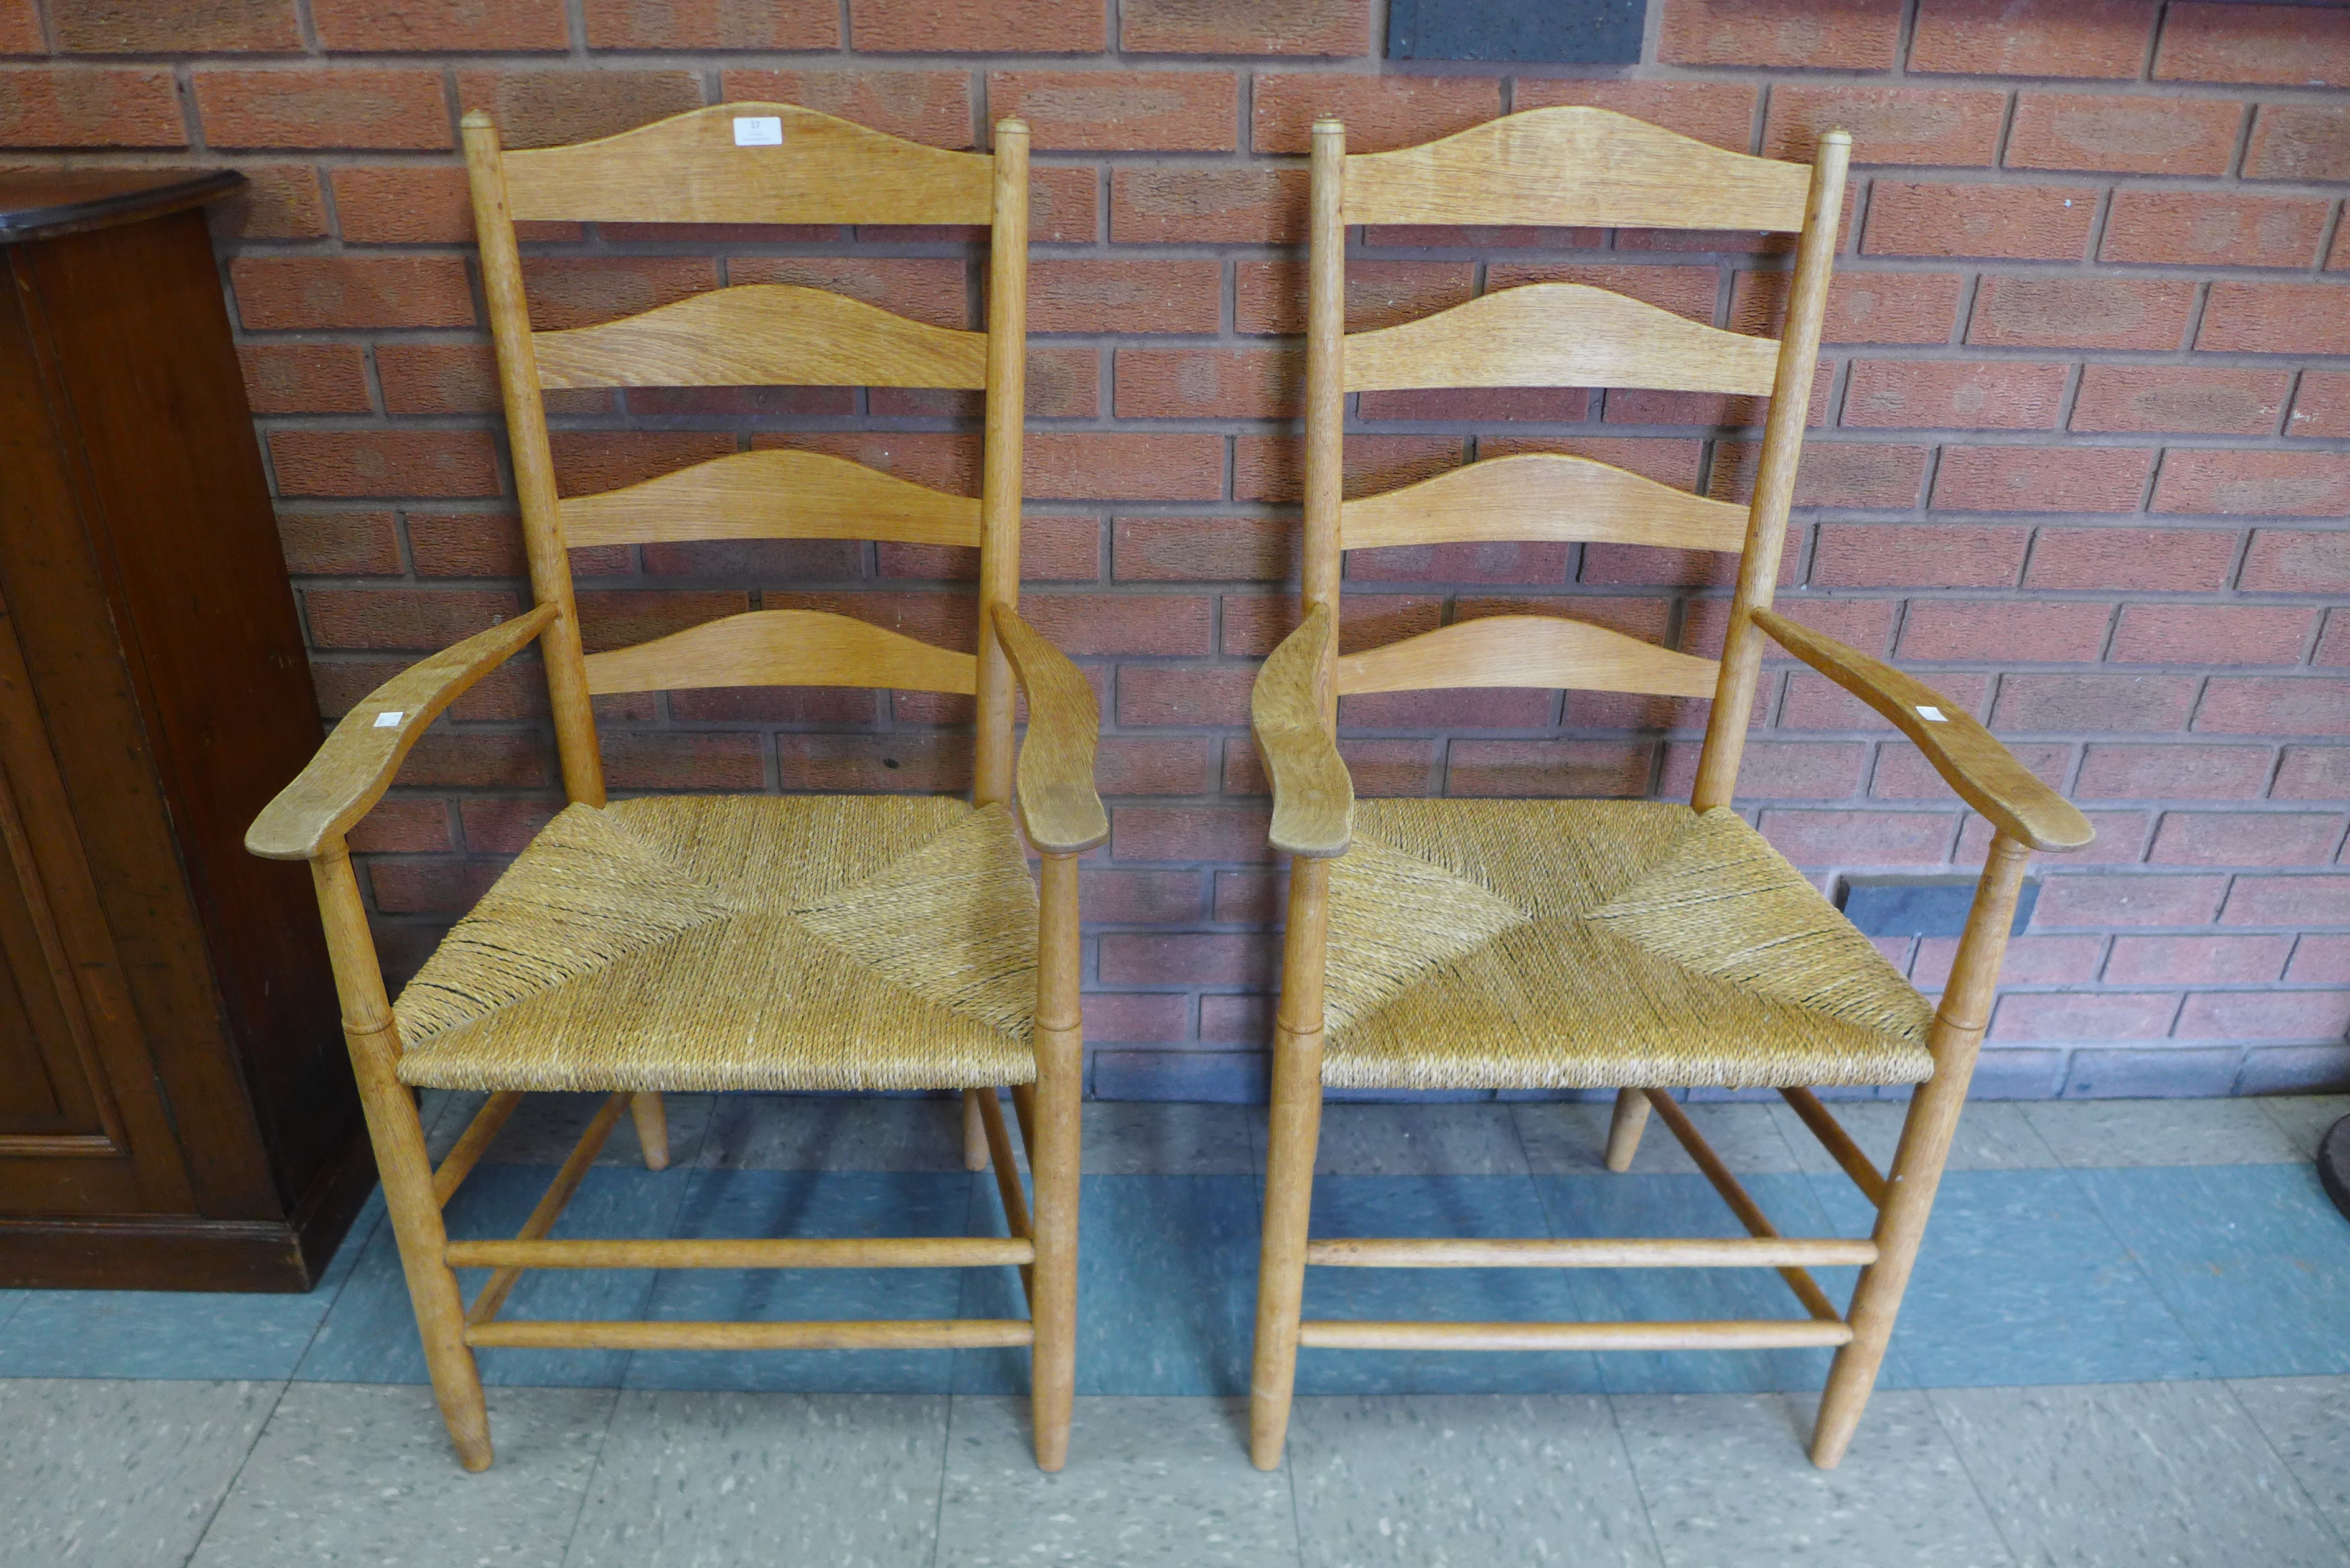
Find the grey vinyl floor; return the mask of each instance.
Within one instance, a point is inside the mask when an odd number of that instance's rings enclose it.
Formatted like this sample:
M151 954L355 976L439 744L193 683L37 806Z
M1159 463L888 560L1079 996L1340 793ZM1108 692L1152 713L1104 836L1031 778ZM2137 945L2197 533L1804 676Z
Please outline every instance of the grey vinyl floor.
M578 1568L719 1565L1270 1564L1498 1568L1513 1564L1898 1568L1902 1565L2227 1568L2350 1563L2350 1375L2112 1382L2057 1367L2032 1386L1881 1388L1842 1468L1823 1473L1804 1458L1813 1397L1792 1393L1351 1395L1300 1398L1284 1469L1261 1474L1246 1462L1244 1404L1225 1397L1081 1397L1068 1468L1050 1477L1034 1469L1025 1400L999 1394L860 1394L500 1386L488 1391L498 1462L474 1476L454 1464L428 1388L405 1384L53 1376L0 1378L0 1563L8 1568L264 1568L279 1563ZM1972 1106L1954 1164L1977 1170L2293 1164L2350 1101L2314 1099ZM1577 1162L1600 1106L1335 1106L1324 1162L1336 1173L1480 1175ZM1246 1168L1260 1155L1253 1117L1239 1108L1089 1106L1088 1164L1141 1174ZM1746 1170L1805 1170L1816 1153L1766 1106L1702 1106L1718 1147ZM1844 1106L1864 1144L1888 1138L1871 1107ZM896 1115L881 1111L871 1161L888 1167Z

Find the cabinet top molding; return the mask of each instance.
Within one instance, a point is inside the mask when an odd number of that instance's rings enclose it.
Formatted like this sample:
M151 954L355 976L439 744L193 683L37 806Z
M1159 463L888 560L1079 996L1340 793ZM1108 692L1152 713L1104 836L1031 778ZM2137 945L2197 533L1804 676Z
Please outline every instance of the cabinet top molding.
M241 190L247 182L243 174L233 169L109 169L72 171L17 171L0 175L0 244L18 244L151 218L222 199Z

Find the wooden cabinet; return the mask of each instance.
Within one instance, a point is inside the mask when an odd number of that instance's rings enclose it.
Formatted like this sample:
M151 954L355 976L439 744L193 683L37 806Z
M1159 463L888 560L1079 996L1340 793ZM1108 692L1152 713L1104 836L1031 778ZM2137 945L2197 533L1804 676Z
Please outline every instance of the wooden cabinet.
M232 171L0 174L0 247L11 288L0 309L0 1286L297 1291L312 1285L374 1180L306 868L247 857L243 829L315 749L322 732L202 207L243 183Z

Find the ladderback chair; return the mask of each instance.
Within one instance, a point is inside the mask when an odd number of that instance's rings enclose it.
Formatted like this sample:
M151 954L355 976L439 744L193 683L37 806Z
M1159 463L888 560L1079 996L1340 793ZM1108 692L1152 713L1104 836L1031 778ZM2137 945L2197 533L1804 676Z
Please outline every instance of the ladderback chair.
M1598 108L1524 111L1416 149L1347 157L1342 123L1317 122L1312 146L1302 622L1263 666L1253 694L1253 723L1274 784L1273 844L1293 857L1278 1013L1252 1398L1252 1457L1264 1469L1279 1463L1300 1346L1432 1350L1837 1347L1812 1451L1823 1468L1838 1462L1874 1382L1967 1088L2029 852L2086 844L2092 830L1954 701L1772 611L1850 149L1846 134L1827 132L1810 168L1726 151ZM1325 1085L1360 1090L1617 1089L1607 1164L1627 1170L1652 1106L1752 1233L1741 1239L1308 1239L1311 1185ZM1996 831L1944 999L1936 1010L1730 807L1767 637L1890 720ZM1461 687L1566 688L1712 700L1692 801L1356 800L1335 740L1338 699L1350 694ZM1576 455L1492 457L1388 493L1342 500L1342 432L1347 395L1394 388L1616 386L1770 396L1766 434L1751 505L1704 498ZM1798 235L1783 339L1723 331L1593 286L1531 283L1380 330L1344 330L1345 237L1351 224L1468 224L1777 231ZM1487 540L1588 542L1723 552L1739 558L1725 647L1718 662L1572 619L1523 615L1476 618L1341 657L1336 649L1343 551ZM1664 1323L1300 1322L1307 1266L1772 1267L1783 1272L1804 1311L1788 1320ZM1871 1238L1783 1238L1698 1133L1669 1091L1695 1085L1778 1088L1879 1211ZM1811 1090L1853 1085L1917 1085L1890 1172L1878 1174ZM1862 1264L1857 1293L1841 1314L1807 1269Z
M1026 127L1002 121L992 155L938 151L787 104L733 103L690 112L595 142L504 153L489 116L468 114L463 133L536 605L411 669L359 702L247 836L255 854L310 862L328 937L348 1044L435 1391L463 1464L478 1470L492 1460L474 1347L827 1348L1032 1345L1036 1458L1049 1470L1064 1462L1072 1404L1081 1067L1076 857L1107 836L1091 774L1098 714L1086 680L1017 615L1028 182ZM966 1158L994 1163L1009 1238L589 1240L548 1235L624 1109L633 1115L650 1167L667 1162L661 1092L962 1090ZM390 1003L345 842L428 725L475 680L535 640L543 659L568 802ZM766 685L891 688L974 696L977 753L972 801L905 796L667 795L608 801L590 699L607 693ZM991 240L987 330L948 330L813 287L730 286L598 326L533 331L515 225L539 220L644 223L984 225ZM974 389L985 394L982 495L952 496L810 450L743 451L606 493L559 497L542 398L546 389L783 384ZM978 549L976 649L946 649L844 616L787 608L736 614L633 647L584 654L567 547L743 538L867 538ZM1021 1268L1030 1319L868 1322L517 1322L500 1313L525 1270L588 1268L999 1267ZM449 1240L442 1210L525 1092L599 1090L610 1097L513 1241ZM412 1086L489 1092L487 1103L436 1170L430 1166ZM997 1098L1011 1085L1035 1174L1032 1216ZM1014 778L1014 680L1031 715ZM1041 903L1009 806L1042 857ZM493 1270L469 1305L454 1269Z

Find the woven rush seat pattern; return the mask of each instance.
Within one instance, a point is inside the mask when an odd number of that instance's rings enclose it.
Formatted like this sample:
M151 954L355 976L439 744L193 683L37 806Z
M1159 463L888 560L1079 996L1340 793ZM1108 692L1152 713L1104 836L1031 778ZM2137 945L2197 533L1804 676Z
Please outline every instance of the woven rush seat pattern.
M1354 846L1331 869L1324 1083L1347 1088L1558 1088L1880 1085L1922 1082L1931 1075L1929 1005L1794 867L1732 811L1649 802L1383 800L1357 802Z
M935 798L671 796L566 808L538 836L403 990L393 1009L406 1046L398 1073L410 1085L463 1089L590 1090L880 1090L1029 1083L1036 1072L1029 1040L1036 991L1037 896L1011 818L1003 808Z

